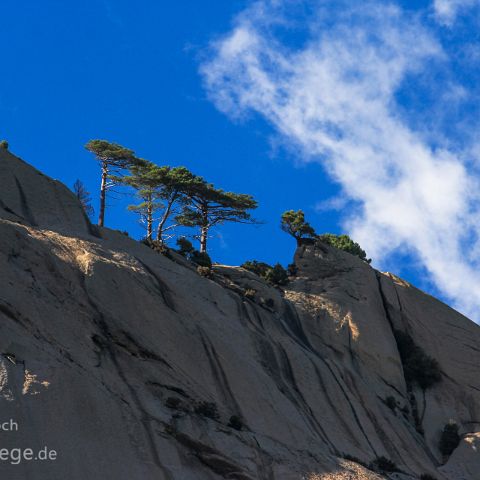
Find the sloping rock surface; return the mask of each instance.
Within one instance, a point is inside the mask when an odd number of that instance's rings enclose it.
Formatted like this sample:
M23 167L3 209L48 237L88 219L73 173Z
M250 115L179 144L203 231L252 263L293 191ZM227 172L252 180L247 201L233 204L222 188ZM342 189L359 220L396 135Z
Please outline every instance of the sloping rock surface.
M56 450L56 460L7 461L0 456L0 478L41 480L274 479L419 479L423 473L438 479L480 480L480 328L470 320L391 274L379 273L361 260L320 243L301 245L294 256L298 274L283 291L271 287L257 276L238 267L216 266L213 279L202 278L183 258L173 253L170 259L115 231L92 228L72 193L63 185L46 177L4 150L0 150L0 421L15 420L19 430L0 431L1 449ZM406 381L394 331L406 332L428 355L439 361L441 381L425 391ZM448 458L441 456L437 446L443 427L451 420L460 425L461 443ZM397 465L397 473L375 473L368 464L380 456L389 459Z

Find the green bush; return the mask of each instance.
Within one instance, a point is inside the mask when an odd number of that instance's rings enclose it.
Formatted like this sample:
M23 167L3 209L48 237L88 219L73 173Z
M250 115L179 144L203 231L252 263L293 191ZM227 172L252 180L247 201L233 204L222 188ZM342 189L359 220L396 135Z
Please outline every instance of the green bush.
M321 241L336 248L357 256L366 262L371 264L371 259L367 259L366 252L361 248L359 244L355 242L347 235L338 235L328 233L321 235L317 238Z
M212 262L210 256L205 252L200 252L196 250L194 250L194 251L190 256L190 260L198 265L198 266L210 268L212 267Z
M1 140L0 143L0 148L7 150L8 150L9 146L8 141L5 140Z
M243 268L250 271L263 278L265 278L267 271L272 269L272 268L269 264L255 260L251 260L253 261L247 261L241 265L241 268Z
M399 470L396 464L389 459L383 456L379 456L381 457L378 457L373 461L371 465L371 469L381 473L389 473L398 472Z
M194 410L197 414L210 419L217 420L220 418L218 411L217 405L213 402L210 402L205 401L201 402L196 406Z
M442 378L440 366L437 360L427 355L422 348L416 345L410 335L395 329L394 333L403 367L407 384L415 383L423 389L427 389L440 382Z
M461 438L459 434L459 426L455 422L451 421L444 427L441 435L439 443L439 449L442 454L449 457L458 446L460 442Z
M269 283L276 286L282 286L287 285L289 281L287 271L283 268L281 264L277 263L275 266L267 271L264 278Z
M242 419L238 416L236 415L234 415L230 417L229 421L228 426L236 430L241 431L243 427L243 423Z
M192 243L188 239L184 237L181 237L177 239L176 244L178 247L178 253L186 257L192 254L195 250Z
M287 271L278 263L273 267L266 263L254 260L248 261L240 266L256 274L265 280L272 285L278 286L282 286L287 284L289 280Z
M203 267L212 268L212 262L210 256L205 252L201 252L195 249L192 244L188 239L184 237L180 237L176 242L178 249L178 253L199 266Z

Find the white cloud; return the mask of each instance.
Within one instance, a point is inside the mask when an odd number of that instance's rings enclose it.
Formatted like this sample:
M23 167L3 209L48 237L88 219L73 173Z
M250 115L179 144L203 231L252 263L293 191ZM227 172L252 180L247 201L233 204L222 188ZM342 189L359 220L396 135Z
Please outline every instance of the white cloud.
M282 12L288 3L277 0L260 0L238 17L232 32L214 44L211 58L201 68L207 90L216 107L235 118L254 111L267 119L283 138L302 149L304 161L321 161L343 190L359 207L355 214L345 220L346 229L378 262L398 248L408 248L418 256L438 288L464 312L476 318L480 300L480 274L472 258L479 246L473 241L466 242L465 234L476 240L478 232L477 178L471 175L458 154L434 147L401 116L395 98L406 78L427 69L431 61L440 62L444 54L433 36L414 18L405 16L401 9L379 2L363 2L361 7L325 9L326 1L307 24L308 38L295 50L281 42Z
M473 5L478 4L478 0L434 0L434 4L435 14L438 20L442 23L447 25L451 25L455 20L460 11L468 7L475 6Z

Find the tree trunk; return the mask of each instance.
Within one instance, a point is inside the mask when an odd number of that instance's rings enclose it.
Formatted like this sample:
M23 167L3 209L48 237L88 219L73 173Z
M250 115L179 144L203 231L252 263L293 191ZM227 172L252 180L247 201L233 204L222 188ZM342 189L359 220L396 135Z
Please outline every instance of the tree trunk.
M201 228L200 247L200 252L205 253L207 252L207 245L208 231L208 227L206 226L202 226Z
M162 241L163 241L163 231L165 224L169 217L174 203L175 203L177 196L176 198L176 195L169 199L168 204L163 216L158 225L157 232L157 240Z
M208 212L208 207L204 206L201 210L202 220L201 228L200 245L200 252L205 253L207 253L207 243L209 227Z
M102 174L101 178L100 199L100 204L99 213L98 226L104 226L105 207L106 201L106 188L108 172L108 165L106 161L102 161Z
M150 199L148 200L147 213L147 240L151 240L153 232L153 223L152 200Z

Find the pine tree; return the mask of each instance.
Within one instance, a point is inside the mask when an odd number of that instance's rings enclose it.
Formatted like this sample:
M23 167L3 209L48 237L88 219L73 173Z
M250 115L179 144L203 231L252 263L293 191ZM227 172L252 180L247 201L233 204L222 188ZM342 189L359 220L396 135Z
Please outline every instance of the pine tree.
M136 195L143 201L139 204L129 206L129 209L138 213L147 226L147 238L151 239L153 235L153 225L157 220L157 240L163 243L178 224L169 224L169 220L180 212L184 208L188 201L186 193L194 183L203 181L184 167L160 166L142 159L139 164L133 165L130 169L130 175L121 178L113 177L115 182L131 186L136 190ZM158 218L154 217L156 212L161 212Z
M102 140L91 140L84 147L94 154L101 167L100 203L98 225L102 226L104 225L106 198L107 190L111 188L115 183L110 177L122 171L139 162L136 158L133 151L118 144Z
M259 223L253 219L248 211L257 208L257 203L252 196L245 194L238 194L217 189L211 184L202 181L193 183L187 194L189 201L188 205L184 208L182 213L177 218L180 224L186 226L196 226L200 228L199 241L200 239L200 252L207 253L207 242L210 229L215 226L226 222L245 223Z
M290 210L283 213L281 219L281 229L295 238L298 244L300 244L302 238L311 238L316 236L315 232L313 228L309 223L305 221L304 211L300 210L296 211Z
M134 205L129 205L128 209L139 214L142 223L146 224L147 235L147 239L152 239L153 233L153 226L155 219L155 213L165 206L161 201L161 188L165 177L168 173L169 167L160 167L143 159L141 162L130 167L130 174L121 178L113 178L116 182L133 187L136 195L142 202Z
M186 208L190 201L187 193L203 183L203 179L195 175L184 167L169 168L168 173L165 177L161 189L161 197L164 202L164 207L163 214L159 221L157 229L157 240L164 242L166 232L173 229L182 223L179 221L175 224L167 225L168 220L174 216L178 220L180 211Z
M78 179L77 179L73 186L74 193L81 204L86 215L90 218L94 215L94 209L91 204L91 198L90 194L86 189L83 183Z

